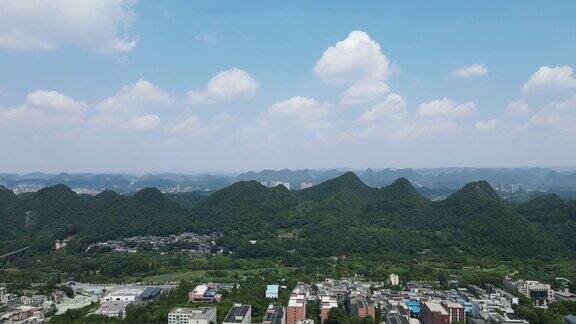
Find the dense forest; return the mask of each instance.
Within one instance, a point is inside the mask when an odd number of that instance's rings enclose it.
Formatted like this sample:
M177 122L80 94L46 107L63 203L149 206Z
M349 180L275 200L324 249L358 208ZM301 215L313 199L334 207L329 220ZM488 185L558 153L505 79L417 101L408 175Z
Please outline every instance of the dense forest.
M407 179L401 178L382 188L368 187L351 171L336 178L304 190L290 191L281 186L268 188L255 181L239 182L211 194L166 195L153 188L144 189L130 196L105 191L95 196L78 195L64 185L48 187L33 193L16 195L4 188L0 188L0 255L30 245L25 253L30 256L53 253L55 239L70 238L66 253L82 256L88 244L99 241L145 234L165 235L187 231L198 232L219 232L223 234L218 243L230 257L251 259L258 258L274 258L287 267L302 266L302 262L311 258L337 258L360 259L367 263L384 261L409 264L415 256L436 257L451 262L486 259L503 261L532 260L561 262L573 260L576 249L576 202L549 195L520 204L513 204L501 199L488 183L483 181L470 183L444 200L432 201L422 197Z

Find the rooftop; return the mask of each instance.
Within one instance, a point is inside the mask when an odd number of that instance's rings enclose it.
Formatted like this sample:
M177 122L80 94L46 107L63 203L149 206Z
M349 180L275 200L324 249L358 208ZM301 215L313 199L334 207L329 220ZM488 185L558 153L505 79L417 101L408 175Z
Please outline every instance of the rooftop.
M216 308L212 307L202 307L198 308L175 308L170 311L170 314L175 314L190 315L192 320L193 319L205 319L209 318L213 315L212 314L216 312Z
M225 318L224 322L229 323L241 323L248 312L250 311L251 307L250 305L238 304L234 304L234 305L228 313Z
M273 307L275 306L271 305L270 305L264 317L264 322L269 322L273 324L281 324L284 317L284 307L280 306Z
M438 303L434 302L424 302L424 303L431 312L438 312L442 314L448 315L448 313L444 307Z

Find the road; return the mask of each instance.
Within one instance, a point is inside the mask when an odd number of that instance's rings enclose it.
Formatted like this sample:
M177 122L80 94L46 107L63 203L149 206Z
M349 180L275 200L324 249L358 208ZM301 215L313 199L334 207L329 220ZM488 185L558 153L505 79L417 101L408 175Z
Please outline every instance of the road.
M1 256L0 255L0 259L2 259L11 255L16 254L25 250L29 249L30 247L28 246L26 247L25 247L21 249L5 254Z

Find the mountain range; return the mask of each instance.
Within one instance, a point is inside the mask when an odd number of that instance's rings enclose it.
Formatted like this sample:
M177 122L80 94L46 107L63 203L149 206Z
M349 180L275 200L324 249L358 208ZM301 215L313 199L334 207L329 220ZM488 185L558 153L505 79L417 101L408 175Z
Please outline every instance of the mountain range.
M252 171L235 175L215 174L199 174L193 175L170 173L135 175L125 174L63 173L59 174L31 173L22 175L14 174L0 174L0 184L18 193L36 191L44 187L60 184L65 184L76 192L94 194L106 190L113 190L120 193L129 194L148 187L154 187L164 192L215 191L236 182L254 180L270 186L283 182L293 190L297 190L335 178L349 171L340 169L318 170L305 169L301 170L274 170ZM445 168L423 169L378 169L354 170L365 184L372 187L380 187L385 186L402 177L408 179L424 196L442 198L469 183L474 181L487 180L500 194L509 194L530 190L552 191L567 196L576 196L576 173L573 169L557 170L546 168Z
M254 180L237 182L213 193L162 194L157 188L146 188L128 196L108 190L93 196L76 193L63 184L47 187L36 192L17 195L5 188L0 188L0 253L31 245L31 254L53 249L54 239L70 238L68 249L81 253L90 242L147 234L165 235L186 231L223 233L220 244L237 255L247 257L286 256L287 250L302 256L336 256L357 254L380 258L393 255L408 257L417 253L478 256L502 259L525 258L548 258L556 256L573 256L576 251L576 201L563 199L553 194L537 198L523 204L512 204L502 199L487 181L470 182L444 200L432 201L420 195L409 179L400 178L381 188L368 186L352 171L304 190L290 191L281 185L269 188Z

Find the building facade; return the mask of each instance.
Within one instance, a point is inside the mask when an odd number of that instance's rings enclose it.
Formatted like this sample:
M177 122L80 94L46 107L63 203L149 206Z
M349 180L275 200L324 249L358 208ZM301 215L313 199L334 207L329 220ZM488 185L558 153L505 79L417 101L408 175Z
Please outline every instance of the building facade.
M299 321L304 321L306 317L306 298L304 294L295 294L293 293L290 298L288 304L286 312L286 324L294 324Z
M214 307L202 307L198 308L176 308L172 309L168 315L168 324L209 324L216 323L217 319L217 309Z

